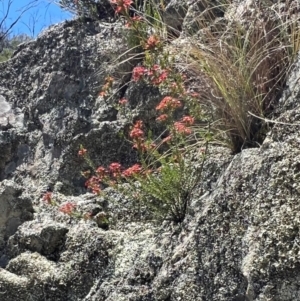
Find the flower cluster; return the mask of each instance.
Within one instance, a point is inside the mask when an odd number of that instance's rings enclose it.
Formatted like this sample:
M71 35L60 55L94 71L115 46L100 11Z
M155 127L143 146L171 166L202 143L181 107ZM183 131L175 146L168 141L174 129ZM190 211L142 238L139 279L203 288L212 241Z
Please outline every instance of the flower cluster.
M109 170L112 174L114 178L116 178L120 176L121 174L121 164L117 163L111 163L109 166Z
M57 207L59 211L63 213L74 217L79 217L77 218L83 217L86 215L88 215L88 213L80 214L76 209L77 206L73 203L72 202L68 202L62 205L59 205L58 201L54 200L52 192L47 191L49 192L44 193L42 200L48 204L54 207Z
M100 165L96 170L96 175L89 177L85 183L86 188L92 191L92 193L100 195L101 191L100 185L107 185L112 187L116 187L116 184L121 183L125 180L137 176L142 176L150 173L150 170L144 171L142 166L139 164L135 164L129 168L125 169L119 163L115 162L109 165L107 169Z
M187 92L184 76L173 68L175 60L163 48L163 40L159 35L159 30L149 31L148 27L151 21L144 22L141 16L130 16L129 11L134 0L110 0L117 14L127 21L125 26L131 28L127 32L134 34L134 41L138 47L142 46L144 50L144 60L141 65L133 68L132 73L132 81L137 82L143 80L149 85L156 87L164 97L156 107L157 115L156 121L161 122L158 128L163 127L164 131L158 136L156 131L147 133L142 120L136 120L129 129L128 137L140 160L131 166L123 167L120 163L115 162L96 168L90 159L87 150L81 146L77 156L84 158L90 169L85 171L81 174L86 178L85 185L88 190L97 195L107 195L105 188L109 186L139 202L144 201L143 206L147 207L153 214L170 215L177 221L183 220L188 201L186 196L199 180L199 176L195 176L195 168L187 160L186 135L192 134L192 127L195 122L194 116L198 116L191 110L190 99L198 96ZM106 98L112 91L114 79L108 75L99 95ZM75 217L76 211L76 205L68 201L59 207L59 211ZM126 105L129 101L125 98L121 98L116 106L119 111L123 110L127 115ZM43 200L53 206L52 193L44 194ZM89 212L80 216L86 219L94 218ZM197 100L193 99L193 103L197 105ZM151 137L156 135L156 141ZM193 133L196 138L198 133Z
M59 211L60 211L66 214L71 215L73 214L76 208L76 205L70 202L67 202L67 203L59 207Z
M133 2L132 0L110 0L111 3L116 6L115 8L115 12L118 14L125 13L129 10L128 9Z
M169 73L170 72L166 69L162 69L159 65L155 64L148 72L149 82L155 86L158 86L166 81L168 77Z
M145 47L143 47L147 50L153 50L157 48L159 46L160 42L159 38L157 36L153 35L151 35L146 42Z
M182 103L177 99L170 96L165 96L156 108L157 111L173 111L173 110L181 107L182 105Z
M134 125L130 132L129 136L131 136L129 137L136 141L137 140L143 140L144 136L144 131L142 130L143 124L144 123L140 120L137 120Z
M186 126L190 126L194 124L195 118L191 116L184 116L183 118L182 116L181 123L182 123L186 125Z
M138 81L142 79L146 80L150 83L155 86L158 86L166 81L170 72L166 69L162 69L159 65L155 64L151 68L147 68L142 66L138 66L133 69L132 76L133 81L137 82Z
M169 116L167 114L163 114L156 118L157 121L163 122L167 120L168 120Z
M142 79L147 73L147 68L146 68L142 66L138 66L134 68L132 72L132 77L133 81L137 82L138 81Z
M91 177L85 182L85 186L89 189L95 194L98 194L98 196L101 192L100 182L100 178L97 176L93 176Z
M127 177L132 177L136 175L141 174L142 170L142 166L139 164L134 164L133 166L123 171L122 174L123 176L129 178Z
M129 134L130 137L133 143L133 148L137 149L138 151L145 152L148 148L146 144L145 143L145 135L143 129L143 123L141 120L137 120L131 130Z
M174 124L174 128L177 133L187 135L191 134L191 129L187 127L184 123L180 122L175 122Z

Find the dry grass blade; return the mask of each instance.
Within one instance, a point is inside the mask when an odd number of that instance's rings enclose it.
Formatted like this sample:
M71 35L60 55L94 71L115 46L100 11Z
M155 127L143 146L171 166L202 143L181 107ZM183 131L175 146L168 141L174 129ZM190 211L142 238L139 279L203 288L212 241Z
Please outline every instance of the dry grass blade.
M211 95L209 99L206 94L201 99L201 88L199 88L200 96L200 101L203 105L210 106L215 120L219 120L215 129L216 131L223 130L229 141L233 152L239 152L242 147L255 145L263 125L263 119L271 113L279 98L284 86L286 75L293 61L293 57L298 53L300 44L300 35L295 23L288 22L284 23L269 19L261 20L257 19L247 28L237 23L223 33L217 33L205 30L205 43L196 41L192 37L189 41L189 49L186 53L190 67L200 75L211 89Z

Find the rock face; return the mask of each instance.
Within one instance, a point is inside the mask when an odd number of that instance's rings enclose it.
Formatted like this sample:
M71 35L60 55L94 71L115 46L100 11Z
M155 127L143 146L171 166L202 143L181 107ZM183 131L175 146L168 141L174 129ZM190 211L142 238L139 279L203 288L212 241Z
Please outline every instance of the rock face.
M77 155L80 145L84 145L96 165L118 161L126 166L135 161L136 154L120 134L130 123L114 106L123 95L129 100L129 110L133 117L141 116L149 125L154 119L154 108L161 99L159 91L139 83L130 82L130 72L139 59L132 60L125 56L117 65L118 58L126 51L125 34L118 23L84 23L77 21L69 21L52 27L43 33L34 41L21 45L11 60L0 65L0 301L46 300L61 301L195 301L211 300L226 301L300 301L299 273L300 259L300 96L299 87L300 57L289 75L285 91L278 104L276 121L261 146L245 150L234 156L224 147L212 147L204 169L203 179L195 191L185 221L181 225L148 223L130 218L127 201L112 192L114 201L99 199L86 191L81 173L85 166ZM61 204L72 201L82 211L90 211L99 216L108 212L115 222L107 228L95 221L72 218L41 201L41 195L48 190L52 190L55 200ZM202 9L206 1L182 2L170 1L166 11L170 16L174 10L183 18L173 24L177 31L183 25L183 37L195 24L188 19ZM108 75L114 76L113 97L106 102L97 96ZM224 15L220 9L219 18Z

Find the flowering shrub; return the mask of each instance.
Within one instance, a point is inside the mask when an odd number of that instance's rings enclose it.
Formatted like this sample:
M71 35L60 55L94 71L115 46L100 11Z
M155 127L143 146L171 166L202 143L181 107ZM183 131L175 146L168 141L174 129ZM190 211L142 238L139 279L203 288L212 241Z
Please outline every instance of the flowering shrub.
M77 154L90 165L90 170L83 171L82 174L86 179L85 185L88 190L97 195L107 196L105 188L110 187L130 198L141 214L146 211L152 218L170 220L177 222L183 221L194 189L201 179L204 162L206 158L209 139L197 127L197 122L202 119L202 111L197 100L197 96L191 91L186 90L184 82L184 76L174 69L171 55L164 50L162 39L159 35L159 31L152 32L144 28L150 25L140 16L130 16L129 11L133 1L129 0L111 0L115 13L121 15L126 21L126 27L138 37L140 45L144 52L144 60L142 64L133 68L132 75L132 82L142 81L159 89L164 96L159 104L155 107L157 114L156 121L166 129L159 136L153 137L148 132L143 120L133 120L127 137L138 154L139 161L131 166L123 166L118 162L113 162L106 166L100 166L95 168L85 148L81 146ZM112 91L113 78L108 75L99 95L106 101ZM71 216L79 216L74 203L68 203L59 207L60 211ZM125 107L129 101L125 98L121 98L118 103L119 108ZM50 204L55 205L50 196L45 196L45 201ZM192 162L194 155L198 155L198 162Z
M111 2L114 6L115 4L115 12L118 14L122 13L126 13L128 10L128 9L133 2L132 0L111 0Z
M167 31L156 7L151 1L144 1L143 14L130 7L138 1L126 0L109 0L116 15L125 21L125 32L128 37L128 44L133 50L143 52L138 58L144 60L132 69L131 82L142 81L159 89L163 96L161 102L155 107L157 114L156 121L166 129L157 137L153 137L147 132L146 123L142 120L131 120L132 124L127 136L139 156L139 161L131 166L123 166L118 162L95 168L88 155L88 151L81 147L77 154L86 160L91 169L81 173L86 179L85 186L95 195L106 195L105 188L111 187L129 197L140 210L146 209L153 217L181 222L184 218L193 190L200 181L209 143L211 139L211 122L203 108L210 110L214 126L213 133L221 132L221 140L225 137L233 152L238 152L244 147L255 145L263 127L265 118L278 99L278 95L285 83L285 76L290 67L294 57L299 53L300 43L299 24L274 18L260 19L261 13L257 12L257 19L253 19L249 28L243 26L243 22L235 22L231 32L227 28L225 34L205 26L205 31L201 31L202 38L189 41L182 46L182 52L187 52L185 59L196 75L200 75L210 91L196 93L186 88L184 75L174 69L174 58L165 48ZM112 92L113 78L107 77L99 95L106 101ZM75 204L67 203L58 208L62 212L72 216L77 213ZM46 193L43 198L46 203L55 206L59 206L53 199L51 193ZM117 105L120 111L126 107L128 102L127 98L121 98ZM77 8L86 1L72 1ZM195 154L199 156L196 162L192 161ZM59 0L63 2L72 0Z
M172 134L161 140L160 144L155 144L152 140L145 137L141 121L137 121L133 126L129 134L132 140L133 147L137 149L140 155L140 162L126 168L117 162L111 163L108 167L100 166L95 170L95 174L87 179L85 186L92 192L99 195L107 196L105 187L111 187L130 198L139 209L144 208L153 218L160 219L171 220L177 222L182 222L185 216L187 207L193 190L199 182L201 178L201 173L206 156L207 144L198 152L201 154L199 166L194 166L191 161L191 154L184 146L180 146L180 143L184 142L183 136L189 135L192 131L190 123L186 124L180 123L181 126L179 130L176 121L173 127L169 126ZM165 144L169 144L168 151L161 153L159 151L159 147ZM89 161L87 152L83 156ZM89 173L83 172L84 177Z
M148 55L147 66L138 66L133 69L132 78L133 82L144 81L153 86L158 86L171 94L162 98L161 102L155 107L157 114L157 121L165 125L165 131L158 137L154 138L149 135L142 120L135 120L128 133L128 138L131 142L133 148L137 150L140 161L128 167L121 166L119 162L114 162L107 166L100 166L94 169L86 151L82 148L78 151L79 156L83 157L95 171L93 175L86 171L82 173L87 179L85 185L92 193L106 196L106 187L111 187L130 198L140 210L144 209L154 218L172 220L176 222L183 222L193 190L200 181L204 162L207 154L208 140L197 130L196 121L202 118L201 112L195 100L197 95L185 92L183 78L164 61L159 65L155 63L155 54L152 58ZM198 152L198 165L192 162L192 157ZM127 99L121 99L118 103L127 104ZM182 113L190 112L190 115Z

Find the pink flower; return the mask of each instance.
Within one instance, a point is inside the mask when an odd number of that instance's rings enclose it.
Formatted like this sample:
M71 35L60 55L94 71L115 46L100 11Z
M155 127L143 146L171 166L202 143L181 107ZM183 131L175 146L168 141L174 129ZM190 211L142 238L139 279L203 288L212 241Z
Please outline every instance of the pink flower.
M76 205L70 202L69 202L65 204L61 206L60 205L59 211L63 212L63 213L71 215L75 209L76 207Z
M156 110L162 111L170 109L175 109L181 107L182 105L180 101L172 97L168 96L166 96L159 104L156 108Z
M129 101L125 98L123 98L119 100L119 104L122 105L126 105L128 102Z
M129 6L131 5L133 1L131 0L111 0L111 3L115 5L117 5L115 9L116 14L117 13L121 13L128 10Z
M86 155L87 151L87 149L83 148L81 148L78 152L78 156L84 157Z
M141 129L143 125L142 121L140 120L138 120L133 127L130 133L131 134L129 134L132 139L139 139L143 138L144 134L143 130Z
M174 125L175 131L181 134L189 135L192 132L190 128L186 127L186 125L181 122L175 122Z
M159 40L157 36L153 35L151 35L148 39L145 46L145 49L150 50L156 48L160 41Z
M167 114L163 114L156 118L157 121L166 121L168 119L168 115Z
M124 171L123 171L122 175L125 177L130 177L134 176L138 174L142 171L142 168L140 164L137 164L133 165L133 166L129 168Z
M92 177L88 179L85 183L85 186L89 189L91 189L93 193L98 194L100 194L101 191L100 186L100 178L96 176L92 176Z
M103 167L101 166L96 169L96 173L98 177L99 180L103 180L103 179L107 174L107 170Z
M194 124L194 117L188 116L184 116L181 120L181 122L188 126L190 126Z
M132 74L133 81L138 81L147 73L147 69L146 68L141 66L138 66L133 69Z
M114 162L116 163L112 163L109 165L109 169L110 171L113 175L113 177L118 177L121 173L121 164Z
M157 77L154 77L151 81L153 85L160 85L162 83L167 79L168 75L168 71L164 69L160 71L158 75L155 76Z

